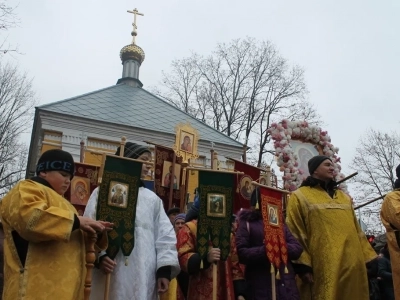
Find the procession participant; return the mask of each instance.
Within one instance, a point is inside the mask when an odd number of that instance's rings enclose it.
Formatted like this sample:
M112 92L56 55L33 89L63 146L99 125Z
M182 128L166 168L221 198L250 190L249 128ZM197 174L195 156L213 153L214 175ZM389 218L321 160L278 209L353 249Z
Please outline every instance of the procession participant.
M310 175L302 184L300 188L293 192L288 202L287 213L287 225L291 232L302 245L304 250L299 259L295 261L302 280L300 287L301 299L322 299L326 300L357 299L368 299L368 283L366 269L366 263L376 258L376 254L361 230L353 210L350 197L340 190L335 189L334 172L333 164L330 158L326 156L318 155L309 160L308 167Z
M176 216L173 224L174 226L175 233L178 234L179 230L181 229L185 222L186 214L182 213Z
M393 278L394 288L395 297L400 299L400 164L396 169L397 178L394 186L395 190L387 194L382 204L381 211L381 218L382 222L386 229L386 234L388 247L390 254L390 259L392 267L392 274Z
M170 283L168 291L160 296L160 300L184 300L185 298L183 292L182 294L181 284L185 285L183 290L187 291L188 277L187 273L186 273L182 271L178 274L177 278L172 279ZM185 214L181 213L183 214L178 214L175 218L173 224L176 235L185 223Z
M135 245L129 257L129 263L126 267L124 255L119 251L114 261L109 258L105 253L100 254L99 263L99 270L95 269L93 271L91 299L96 300L103 298L106 273L111 273L109 298L115 300L139 299L156 300L158 295L168 291L169 281L176 276L179 270L176 247L176 237L171 223L164 211L162 200L154 193L145 187L141 181L138 195L135 224ZM151 161L151 152L147 147L133 143L127 142L124 149L124 157L146 161ZM93 192L86 207L84 215L95 219L99 191L97 187ZM142 177L146 176L149 170L149 164L143 164L142 171ZM120 147L115 154L120 156Z
M378 275L380 279L382 300L383 299L388 300L395 300L394 288L390 255L387 246L385 246L380 250L380 254L382 254L378 261Z
M179 213L180 215L180 208L178 207L173 207L169 209L166 214L167 214L167 215L170 220L171 224L174 224L175 218Z
M234 284L234 280L239 280L243 281L244 276L237 275L242 270L231 270L239 264L233 264L230 257L225 261L220 261L220 249L210 247L208 254L206 259L202 261L197 251L197 215L192 214L193 219L185 224L180 230L178 234L178 245L177 243L179 261L182 271L189 273L189 283L187 299L194 300L208 300L212 299L213 285L213 264L217 264L217 288L218 286L217 297L218 300L229 300L244 299L243 294L238 291L236 299L235 296L234 286L241 286L238 284ZM231 247L231 257L233 249Z
M39 297L43 299L83 299L85 272L85 247L83 231L94 233L111 229L111 223L96 221L86 217L78 216L77 211L63 196L69 186L74 173L74 162L70 153L59 149L52 149L43 153L39 159L36 169L36 177L21 181L4 197L1 203L1 218L5 236L4 247L4 285L3 300L28 299L35 299Z
M271 264L267 256L266 249L264 242L265 238L264 226L262 214L260 210L256 208L260 198L260 192L259 187L254 189L251 199L251 210L241 210L239 214L239 226L236 233L236 246L240 262L246 265L245 278L248 288L248 293L249 297L245 300L265 300L272 299L271 270ZM296 285L295 274L290 260L298 259L303 251L301 244L295 239L286 226L284 226L284 231L288 257L287 267L288 273L284 271L285 267L282 262L280 269L280 275L281 279L276 279L276 300L296 300L301 299Z

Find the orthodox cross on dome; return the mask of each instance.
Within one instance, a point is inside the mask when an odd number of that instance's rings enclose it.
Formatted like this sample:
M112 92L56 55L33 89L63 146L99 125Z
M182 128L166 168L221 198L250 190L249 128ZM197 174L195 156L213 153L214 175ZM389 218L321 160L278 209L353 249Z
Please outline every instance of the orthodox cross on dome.
M135 40L137 35L137 24L136 26L137 19L137 15L142 16L144 16L144 14L140 13L139 12L136 7L135 9L131 11L132 10L127 10L128 13L130 13L134 14L134 20L132 24L133 25L133 29L131 33L132 37L133 37L132 42L132 44L135 44Z

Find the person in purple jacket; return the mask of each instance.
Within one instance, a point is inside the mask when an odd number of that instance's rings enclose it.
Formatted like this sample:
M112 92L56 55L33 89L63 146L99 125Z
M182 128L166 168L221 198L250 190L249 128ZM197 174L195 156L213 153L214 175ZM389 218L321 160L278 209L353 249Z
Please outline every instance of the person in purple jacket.
M249 210L242 210L239 214L239 225L236 234L236 244L239 262L245 265L245 279L248 286L248 296L245 300L272 300L271 274L270 270L271 266L266 254L264 242L264 227L261 212L257 209L251 209ZM288 252L288 262L287 267L289 272L285 274L283 262L280 268L280 280L276 279L276 288L277 300L299 300L300 296L296 285L295 274L290 260L295 260L299 258L303 250L302 246L293 236L285 225L284 229ZM257 187L253 192L251 199L251 204L253 208L259 196L259 191Z

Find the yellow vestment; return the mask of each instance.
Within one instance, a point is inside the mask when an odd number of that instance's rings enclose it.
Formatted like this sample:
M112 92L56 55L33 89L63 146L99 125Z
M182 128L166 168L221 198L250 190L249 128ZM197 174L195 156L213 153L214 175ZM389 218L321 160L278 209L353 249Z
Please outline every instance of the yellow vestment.
M1 203L1 217L5 234L4 251L5 258L4 263L4 285L3 300L83 300L84 279L86 274L85 261L85 248L83 234L79 229L72 231L76 210L71 204L52 189L40 183L30 180L25 180L18 183L3 199ZM28 247L18 247L18 251L15 243L16 239L23 242ZM25 265L21 260L21 248L24 249L22 257L26 256Z
M381 219L386 229L386 233L388 246L390 254L390 258L392 269L392 273L395 296L396 299L400 299L400 230L400 190L396 190L392 192L387 194L382 204L381 213Z
M336 191L332 199L321 186L304 186L293 192L289 200L287 210L287 225L292 233L302 245L304 250L300 258L295 262L312 268L314 280L313 284L301 282L299 288L302 300L309 300L313 299L320 300L369 300L368 284L366 268L366 263L374 259L377 255L369 244L356 219L349 197L340 190Z

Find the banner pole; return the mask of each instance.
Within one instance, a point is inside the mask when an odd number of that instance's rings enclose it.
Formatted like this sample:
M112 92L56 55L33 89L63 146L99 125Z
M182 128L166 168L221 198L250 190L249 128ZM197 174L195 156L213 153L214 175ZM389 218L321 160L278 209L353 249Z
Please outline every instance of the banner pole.
M271 279L272 295L272 300L276 300L276 288L275 277L275 273L271 273Z
M170 177L169 192L169 196L168 209L171 209L172 207L173 194L174 190L175 172L176 157L176 153L174 152L173 156L172 167L172 175L170 172Z
M213 263L213 300L217 300L217 263Z
M108 300L109 299L110 281L111 277L111 273L107 273L106 276L105 287L104 296L104 300ZM122 138L121 138L119 155L120 157L124 157L126 138L124 135Z

